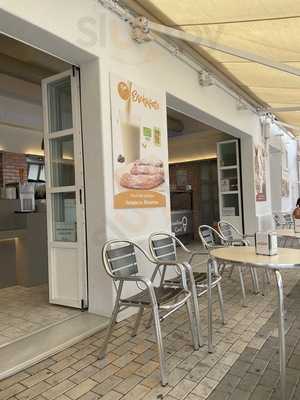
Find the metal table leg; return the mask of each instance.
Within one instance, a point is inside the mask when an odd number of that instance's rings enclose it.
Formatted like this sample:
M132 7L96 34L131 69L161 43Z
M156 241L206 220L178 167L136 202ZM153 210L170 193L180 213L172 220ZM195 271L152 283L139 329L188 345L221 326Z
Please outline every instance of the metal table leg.
M275 276L278 294L278 312L279 316L278 325L278 331L280 346L280 374L281 396L281 400L286 400L286 358L285 335L284 312L284 303L283 284L282 277L279 271L275 270L274 272Z
M212 269L212 263L216 263L216 261L214 260L208 260L207 266L208 286L207 292L208 298L208 352L211 353L213 352L212 335L212 286L211 288L212 282L212 275L211 277Z

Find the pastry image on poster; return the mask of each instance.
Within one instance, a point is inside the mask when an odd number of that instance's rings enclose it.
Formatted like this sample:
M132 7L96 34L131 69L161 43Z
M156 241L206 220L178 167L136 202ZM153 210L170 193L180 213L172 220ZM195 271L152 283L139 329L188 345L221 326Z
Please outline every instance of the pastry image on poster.
M111 80L111 112L113 143L114 194L114 208L141 208L166 207L166 164L163 160L167 160L167 132L163 136L164 128L164 113L161 106L162 102L161 95L137 86L134 83L112 75Z

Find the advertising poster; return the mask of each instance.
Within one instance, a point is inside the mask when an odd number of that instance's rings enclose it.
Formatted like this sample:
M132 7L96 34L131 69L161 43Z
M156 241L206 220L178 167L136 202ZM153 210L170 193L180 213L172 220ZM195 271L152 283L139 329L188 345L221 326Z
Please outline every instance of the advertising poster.
M261 145L257 145L256 147L255 145L255 175L256 197L256 201L258 202L262 202L266 201L266 156L267 158L265 147Z
M282 174L281 189L281 193L282 197L289 197L290 193L289 171L288 168L288 152L284 145L282 145Z
M137 86L134 82L123 79L115 75L111 75L111 110L113 150L114 194L114 208L150 208L166 206L166 191L167 187L165 182L167 171L167 137L163 94Z

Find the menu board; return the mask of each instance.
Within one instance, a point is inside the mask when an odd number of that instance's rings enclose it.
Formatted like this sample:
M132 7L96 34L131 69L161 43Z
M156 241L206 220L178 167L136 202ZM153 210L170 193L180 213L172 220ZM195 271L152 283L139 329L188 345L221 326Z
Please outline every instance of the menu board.
M133 82L121 78L115 75L111 75L111 109L113 156L114 188L114 208L150 208L166 206L166 179L167 173L166 169L168 156L167 149L167 135L165 118L164 99L162 93L140 87Z

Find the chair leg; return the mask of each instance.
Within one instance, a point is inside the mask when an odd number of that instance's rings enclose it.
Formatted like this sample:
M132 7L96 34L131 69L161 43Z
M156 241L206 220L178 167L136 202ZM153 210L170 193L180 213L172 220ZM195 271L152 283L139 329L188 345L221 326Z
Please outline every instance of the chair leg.
M121 294L123 287L123 282L121 281L119 285L117 290L117 294L114 307L111 318L110 322L105 339L104 343L98 357L99 359L103 359L105 357L108 344L117 317L120 305L120 300Z
M109 340L111 336L116 320L119 309L119 300L116 300L116 301L113 312L111 318L109 326L107 332L104 343L100 352L98 356L98 359L102 359L105 358L106 354L106 352Z
M238 266L240 281L242 293L243 301L243 306L245 307L247 306L246 301L246 295L244 281L242 267L240 266Z
M232 276L234 269L235 265L233 263L231 267L230 268L229 277L231 280Z
M208 288L207 286L208 306L208 351L209 353L213 353L213 340L212 335L213 337L212 329L213 331L212 324L212 285L211 266L212 262L216 262L214 261L209 260L207 264Z
M132 331L131 336L134 337L136 336L138 329L139 328L142 317L143 316L144 308L142 305L139 309L138 313L137 314L136 320Z
M223 298L222 287L220 282L218 282L217 285L218 293L218 297L220 309L221 319L223 325L225 324L224 307L224 302ZM213 261L214 265L214 270L216 277L218 274L218 270L216 261Z
M222 287L220 282L217 283L218 295L220 310L221 320L223 325L225 325L225 321L224 306L224 302L223 298Z
M255 282L256 280L257 293L259 293L260 289L259 281L258 276L257 270L255 267L253 270L254 274Z
M257 272L255 268L251 267L250 266L250 270L252 281L254 293L257 294L259 293L259 286Z
M191 303L191 299L188 299L186 303L187 311L189 319L191 332L192 333L192 337L194 350L199 350L199 343L197 331L196 326L194 322L194 319L193 308Z
M226 264L224 263L220 264L219 263L219 268L218 272L220 276L221 275L222 276L225 270L226 266Z
M201 330L200 314L198 300L197 292L197 288L195 282L193 272L191 267L188 263L184 263L185 268L188 275L189 276L190 290L192 294L192 303L194 311L194 315L196 326L197 335L198 339L198 343L200 347L203 346L203 340Z
M148 320L145 325L146 327L146 329L150 329L151 325L152 325L153 317L153 313L151 310L149 316Z
M162 335L161 330L161 326L160 322L159 313L157 305L153 305L153 313L155 329L158 348L159 359L160 367L161 382L162 386L166 386L168 383L167 371L166 367L166 363L163 345Z
M265 270L265 274L267 279L267 283L270 284L271 283L270 274L269 270L266 268Z
M266 270L264 270L266 269L262 270L262 296L265 296L266 279Z

